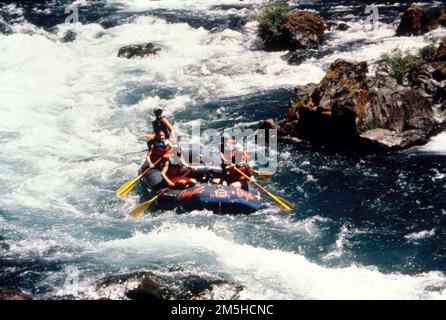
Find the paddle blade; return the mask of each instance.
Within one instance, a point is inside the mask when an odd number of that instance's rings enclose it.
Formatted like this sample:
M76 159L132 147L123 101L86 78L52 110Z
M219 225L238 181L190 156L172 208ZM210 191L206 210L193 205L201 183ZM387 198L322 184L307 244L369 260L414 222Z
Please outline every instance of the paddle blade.
M130 215L135 218L139 217L158 197L159 196L155 196L155 197L146 202L143 203L130 212Z
M290 202L286 200L283 198L277 196L273 196L273 198L276 202L276 203L280 204L282 208L289 212L293 211L295 206Z
M125 183L119 188L116 191L116 195L119 197L123 197L127 195L135 186L139 180L140 178L140 176L137 177Z
M273 174L269 172L258 171L257 174L259 178L264 179L268 179L272 178Z
M271 178L273 175L273 173L267 171L251 170L255 173L261 178L267 179L265 178Z

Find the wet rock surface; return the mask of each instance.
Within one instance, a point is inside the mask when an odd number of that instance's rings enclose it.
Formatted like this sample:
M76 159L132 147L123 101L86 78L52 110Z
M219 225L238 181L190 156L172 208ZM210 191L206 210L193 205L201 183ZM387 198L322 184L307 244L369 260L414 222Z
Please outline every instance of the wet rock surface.
M307 49L318 49L324 37L324 33L325 27L323 21L313 14L308 12L293 12L290 16L287 22L280 26L279 30L280 36L269 41L264 42L265 49L271 51L280 51L285 50L294 51L300 49L306 50Z
M161 48L155 47L154 43L149 43L145 44L131 45L120 48L118 52L118 57L125 58L129 59L137 57L145 57L155 55L157 55L160 50L161 52Z
M0 300L32 300L32 297L24 293L12 290L5 288L1 288L0 286Z
M372 148L376 145L378 149L401 149L426 142L428 137L435 133L440 125L434 118L434 113L429 98L413 88L398 85L396 80L383 73L378 72L372 77L367 77L368 67L366 62L353 62L339 59L331 64L327 73L320 83L296 87L293 93L285 123L281 126L279 134L305 140L316 146L325 146L337 149L351 149Z
M166 300L196 300L220 299L229 300L239 298L239 293L244 287L231 281L211 275L201 275L172 272L164 274L157 274L153 272L140 272L137 273L112 276L102 279L97 285L96 290L100 297L110 299L119 299L126 298L132 300L143 300L147 301Z
M396 31L396 36L401 36L418 35L423 34L439 26L446 26L446 10L441 8L423 8L419 6L411 6L406 10L402 13L400 22Z

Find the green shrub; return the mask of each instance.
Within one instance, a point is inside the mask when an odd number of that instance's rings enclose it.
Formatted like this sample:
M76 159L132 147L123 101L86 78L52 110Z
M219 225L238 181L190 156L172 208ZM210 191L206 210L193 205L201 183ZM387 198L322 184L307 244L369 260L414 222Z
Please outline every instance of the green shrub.
M396 79L399 84L403 84L407 79L410 70L420 65L421 61L418 55L412 55L407 49L404 53L398 47L387 53L381 54L381 59L378 64L382 68L391 76Z
M265 43L269 43L273 42L279 38L281 34L280 30L280 26L287 22L291 13L291 9L286 1L280 0L276 1L273 1L263 5L259 14L256 19L258 23L257 34Z
M418 56L423 60L427 60L433 57L435 53L437 50L437 46L435 42L424 47L420 48L418 52Z
M361 134L369 130L374 129L374 125L373 122L364 122L366 123L362 123L358 128L358 133Z
M416 55L412 54L407 50L403 52L400 49L396 48L389 52L381 55L381 60L377 62L380 67L390 74L389 75L395 78L400 85L406 82L410 71L418 67L425 61L433 57L437 49L436 43L434 42L424 47L420 48Z

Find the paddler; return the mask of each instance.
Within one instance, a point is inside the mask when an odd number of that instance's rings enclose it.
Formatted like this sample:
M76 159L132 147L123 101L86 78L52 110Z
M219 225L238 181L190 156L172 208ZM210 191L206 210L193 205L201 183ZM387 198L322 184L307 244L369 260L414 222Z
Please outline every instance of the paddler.
M176 157L173 155L170 156L168 160L163 162L161 174L168 187L172 188L175 184L175 189L183 189L193 187L197 183L196 179L185 177L175 183L173 182L178 178L185 173L186 169L189 169L193 171L197 171L197 168L187 163L183 157L181 148L177 148Z
M225 179L228 185L234 187L247 189L247 185L248 179L242 174L239 171L243 172L245 174L253 180L255 179L251 175L249 164L249 157L247 153L243 149L239 148L230 152L230 163L226 167L224 171ZM238 170L234 169L237 168Z
M254 180L254 177L251 177L251 174L249 164L249 157L247 153L240 147L235 139L228 139L225 145L222 142L222 148L220 153L220 157L222 161L222 177L211 180L215 184L220 184L226 186L228 185L240 188L244 188L247 189L247 178L238 172L235 168L239 169L241 171ZM224 153L224 145L229 151L229 161L226 157ZM228 136L223 136L222 140L226 137Z
M168 119L164 116L163 115L163 109L159 106L154 109L155 120L152 121L152 126L155 133L151 133L146 135L146 137L148 141L148 147L150 143L154 138L155 138L156 132L163 131L165 132L166 138L167 139L173 144L175 144L175 130L173 126Z
M165 132L161 130L155 134L155 138L151 140L149 146L149 150L146 157L147 164L152 168L156 167L161 170L164 160L168 160L170 155L170 151L173 147L171 142L168 139L167 141ZM162 160L158 162L156 166L153 164L162 158Z

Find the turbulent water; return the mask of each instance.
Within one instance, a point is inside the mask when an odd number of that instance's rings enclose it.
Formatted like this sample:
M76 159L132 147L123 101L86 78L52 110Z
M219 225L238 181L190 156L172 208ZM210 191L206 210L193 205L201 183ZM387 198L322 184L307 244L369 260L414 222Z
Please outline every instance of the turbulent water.
M250 216L214 215L209 212L194 212L180 216L174 212L149 212L139 219L129 218L128 213L143 198L140 190L123 199L117 199L113 191L123 182L135 176L144 154L123 155L146 147L144 136L150 129L153 107L161 105L180 131L201 119L202 128L224 129L237 125L249 125L267 117L283 119L293 86L321 80L328 64L337 58L369 61L371 73L380 54L395 47L414 50L446 34L442 28L419 37L393 37L400 5L379 5L381 18L378 31L364 30L364 7L363 3L321 1L293 2L297 7L314 11L327 19L347 22L353 27L347 31L328 31L320 57L309 59L296 66L289 66L281 57L285 52L269 53L264 51L255 33L256 23L253 18L264 0L172 0L154 1L132 0L75 1L79 8L79 24L65 23L64 7L72 1L17 5L0 1L0 286L21 290L41 299L98 298L95 285L102 277L146 270L162 273L173 269L204 276L212 274L242 285L241 299L378 299L446 299L446 133L435 137L426 145L402 152L368 156L325 153L308 148L279 145L279 169L267 187L297 204L293 214L283 214L265 197L268 207ZM117 52L123 45L151 42L163 48L158 57L131 60L117 58Z

